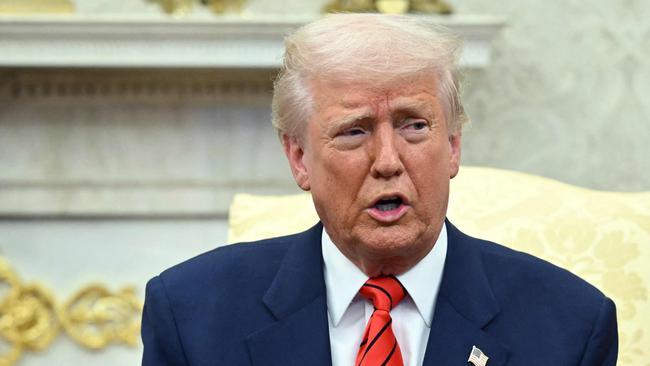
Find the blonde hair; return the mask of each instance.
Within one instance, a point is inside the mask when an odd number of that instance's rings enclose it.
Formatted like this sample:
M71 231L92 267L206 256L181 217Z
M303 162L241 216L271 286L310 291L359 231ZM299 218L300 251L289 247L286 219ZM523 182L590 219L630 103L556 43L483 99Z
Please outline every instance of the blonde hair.
M313 102L309 84L310 79L325 78L343 81L360 81L383 84L428 73L435 75L438 86L438 95L441 99L450 134L460 132L464 123L468 120L461 102L458 62L463 43L444 28L434 26L414 17L372 14L331 14L300 28L286 38L283 65L274 83L272 110L273 124L280 135L300 136L313 111Z

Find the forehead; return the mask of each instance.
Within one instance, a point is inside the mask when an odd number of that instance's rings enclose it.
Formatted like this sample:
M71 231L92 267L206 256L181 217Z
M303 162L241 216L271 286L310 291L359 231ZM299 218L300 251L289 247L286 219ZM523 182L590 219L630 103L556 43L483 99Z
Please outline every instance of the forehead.
M311 83L312 94L314 101L314 110L319 117L325 117L321 114L343 113L354 111L365 111L371 113L383 110L393 112L403 110L418 110L424 112L437 113L440 106L437 79L432 75L413 77L389 81L380 81L363 79L355 80L342 80L322 78L315 80Z

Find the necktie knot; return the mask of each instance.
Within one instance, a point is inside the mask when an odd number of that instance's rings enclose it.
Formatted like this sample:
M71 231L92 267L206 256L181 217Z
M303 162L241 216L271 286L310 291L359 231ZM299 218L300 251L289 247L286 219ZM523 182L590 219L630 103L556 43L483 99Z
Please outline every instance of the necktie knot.
M389 312L393 308L405 297L406 291L397 278L391 275L392 276L382 276L370 278L361 288L359 291L361 295L373 302L375 309Z

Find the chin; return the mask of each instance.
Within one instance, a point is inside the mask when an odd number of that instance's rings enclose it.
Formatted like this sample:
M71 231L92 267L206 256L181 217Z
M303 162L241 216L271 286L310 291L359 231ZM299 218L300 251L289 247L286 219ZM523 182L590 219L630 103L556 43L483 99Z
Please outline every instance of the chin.
M412 252L417 252L418 240L420 233L405 229L396 225L397 226L380 227L374 228L362 233L358 236L359 240L369 253L379 256L396 257L408 256Z

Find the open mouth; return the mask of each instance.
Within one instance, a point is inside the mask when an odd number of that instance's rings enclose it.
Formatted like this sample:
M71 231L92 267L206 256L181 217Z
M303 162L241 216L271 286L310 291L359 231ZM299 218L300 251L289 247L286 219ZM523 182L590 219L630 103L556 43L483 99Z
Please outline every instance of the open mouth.
M373 207L382 212L392 211L398 208L403 204L403 200L399 197L387 197L389 198L385 198L378 200Z
M407 213L410 208L408 200L399 194L388 194L379 199L366 211L371 217L380 222L386 224L391 224L397 222Z

